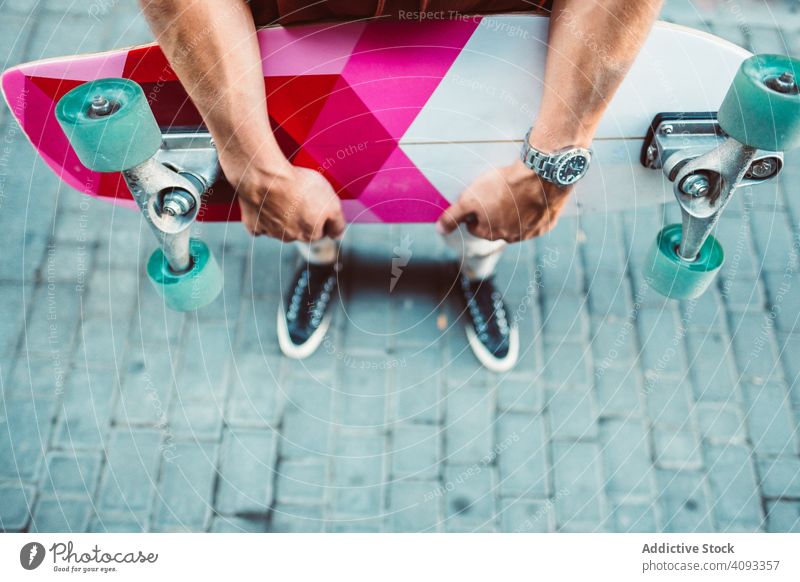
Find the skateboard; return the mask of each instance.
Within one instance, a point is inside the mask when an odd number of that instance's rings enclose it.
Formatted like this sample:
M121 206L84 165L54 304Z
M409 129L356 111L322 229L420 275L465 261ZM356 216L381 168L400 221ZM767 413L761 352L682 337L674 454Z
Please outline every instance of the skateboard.
M535 118L542 91L549 19L529 14L418 22L384 20L265 28L258 32L270 120L278 143L292 163L321 171L340 196L346 217L350 223L433 222L481 171L509 163L518 154L524 132ZM799 61L774 55L756 56L711 34L658 22L604 117L593 142L593 164L565 210L566 214L602 212L663 203L672 190L682 208L683 225L669 225L657 235L645 277L660 292L677 299L702 294L722 264L722 248L709 234L735 187L773 177L783 166L782 152L800 141L800 99L794 77ZM158 45L152 44L103 53L50 59L17 66L2 74L2 89L14 116L43 159L65 182L82 193L140 209L161 243L148 262L147 273L171 309L194 310L212 301L223 285L219 267L204 242L189 237L194 220L239 221L234 194L219 170L214 142Z

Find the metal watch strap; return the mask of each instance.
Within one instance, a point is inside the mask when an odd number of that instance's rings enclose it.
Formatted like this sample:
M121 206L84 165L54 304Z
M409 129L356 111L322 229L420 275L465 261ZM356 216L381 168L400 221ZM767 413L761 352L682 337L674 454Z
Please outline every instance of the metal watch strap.
M521 158L524 164L542 178L552 183L552 173L555 166L552 161L552 156L536 149L530 146L529 139L531 131L529 129L525 136L521 152Z

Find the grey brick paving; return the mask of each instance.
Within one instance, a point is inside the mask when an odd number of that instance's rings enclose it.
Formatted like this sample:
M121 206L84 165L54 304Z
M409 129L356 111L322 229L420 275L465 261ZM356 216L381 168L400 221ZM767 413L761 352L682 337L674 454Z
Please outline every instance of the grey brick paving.
M461 326L462 308L448 293L454 280L448 252L430 227L352 227L341 248L345 269L330 331L318 353L303 362L284 359L275 343L275 307L298 260L293 249L267 239L251 240L238 224L198 224L225 271L225 295L193 315L166 311L141 269L155 243L138 213L76 195L46 168L2 106L0 140L13 146L0 160L0 390L0 529L7 531L203 531L226 532L305 531L739 531L800 532L800 264L800 203L794 191L800 177L800 153L789 153L779 181L740 191L716 228L727 255L719 281L700 299L678 303L660 297L643 282L642 263L658 227L679 217L674 205L561 220L553 233L508 249L496 274L523 337L520 364L509 374L492 374L479 365L468 349ZM130 45L152 39L135 3L116 2L97 9L70 0L6 0L0 8L0 62L4 67L35 58ZM718 1L667 0L663 18L697 27L758 51L800 52L800 15L795 2ZM390 294L391 258L403 236L412 241L413 256Z

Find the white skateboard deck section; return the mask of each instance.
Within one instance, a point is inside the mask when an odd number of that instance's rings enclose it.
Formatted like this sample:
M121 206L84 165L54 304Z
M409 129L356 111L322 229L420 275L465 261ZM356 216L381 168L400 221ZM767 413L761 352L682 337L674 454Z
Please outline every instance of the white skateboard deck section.
M484 171L504 165L518 156L525 130L533 123L541 100L549 18L511 15L485 18L401 140L402 149L449 201L455 200L470 181ZM741 62L752 53L712 35L677 25L657 23L630 71L606 110L592 147L594 156L588 175L578 184L565 213L606 212L641 205L651 205L672 199L671 186L659 171L645 169L639 162L644 137L654 116L660 112L717 111ZM576 42L593 42L576 35Z

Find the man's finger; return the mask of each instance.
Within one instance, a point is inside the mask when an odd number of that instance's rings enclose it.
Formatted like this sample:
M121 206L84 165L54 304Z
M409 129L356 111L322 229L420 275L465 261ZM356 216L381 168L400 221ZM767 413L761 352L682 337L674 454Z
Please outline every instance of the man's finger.
M454 231L462 221L464 221L468 215L472 214L472 212L464 207L459 200L444 211L437 221L436 228L439 233L445 235Z
M343 234L346 227L346 224L343 213L339 210L332 215L326 222L324 232L326 235L332 238L338 238Z

